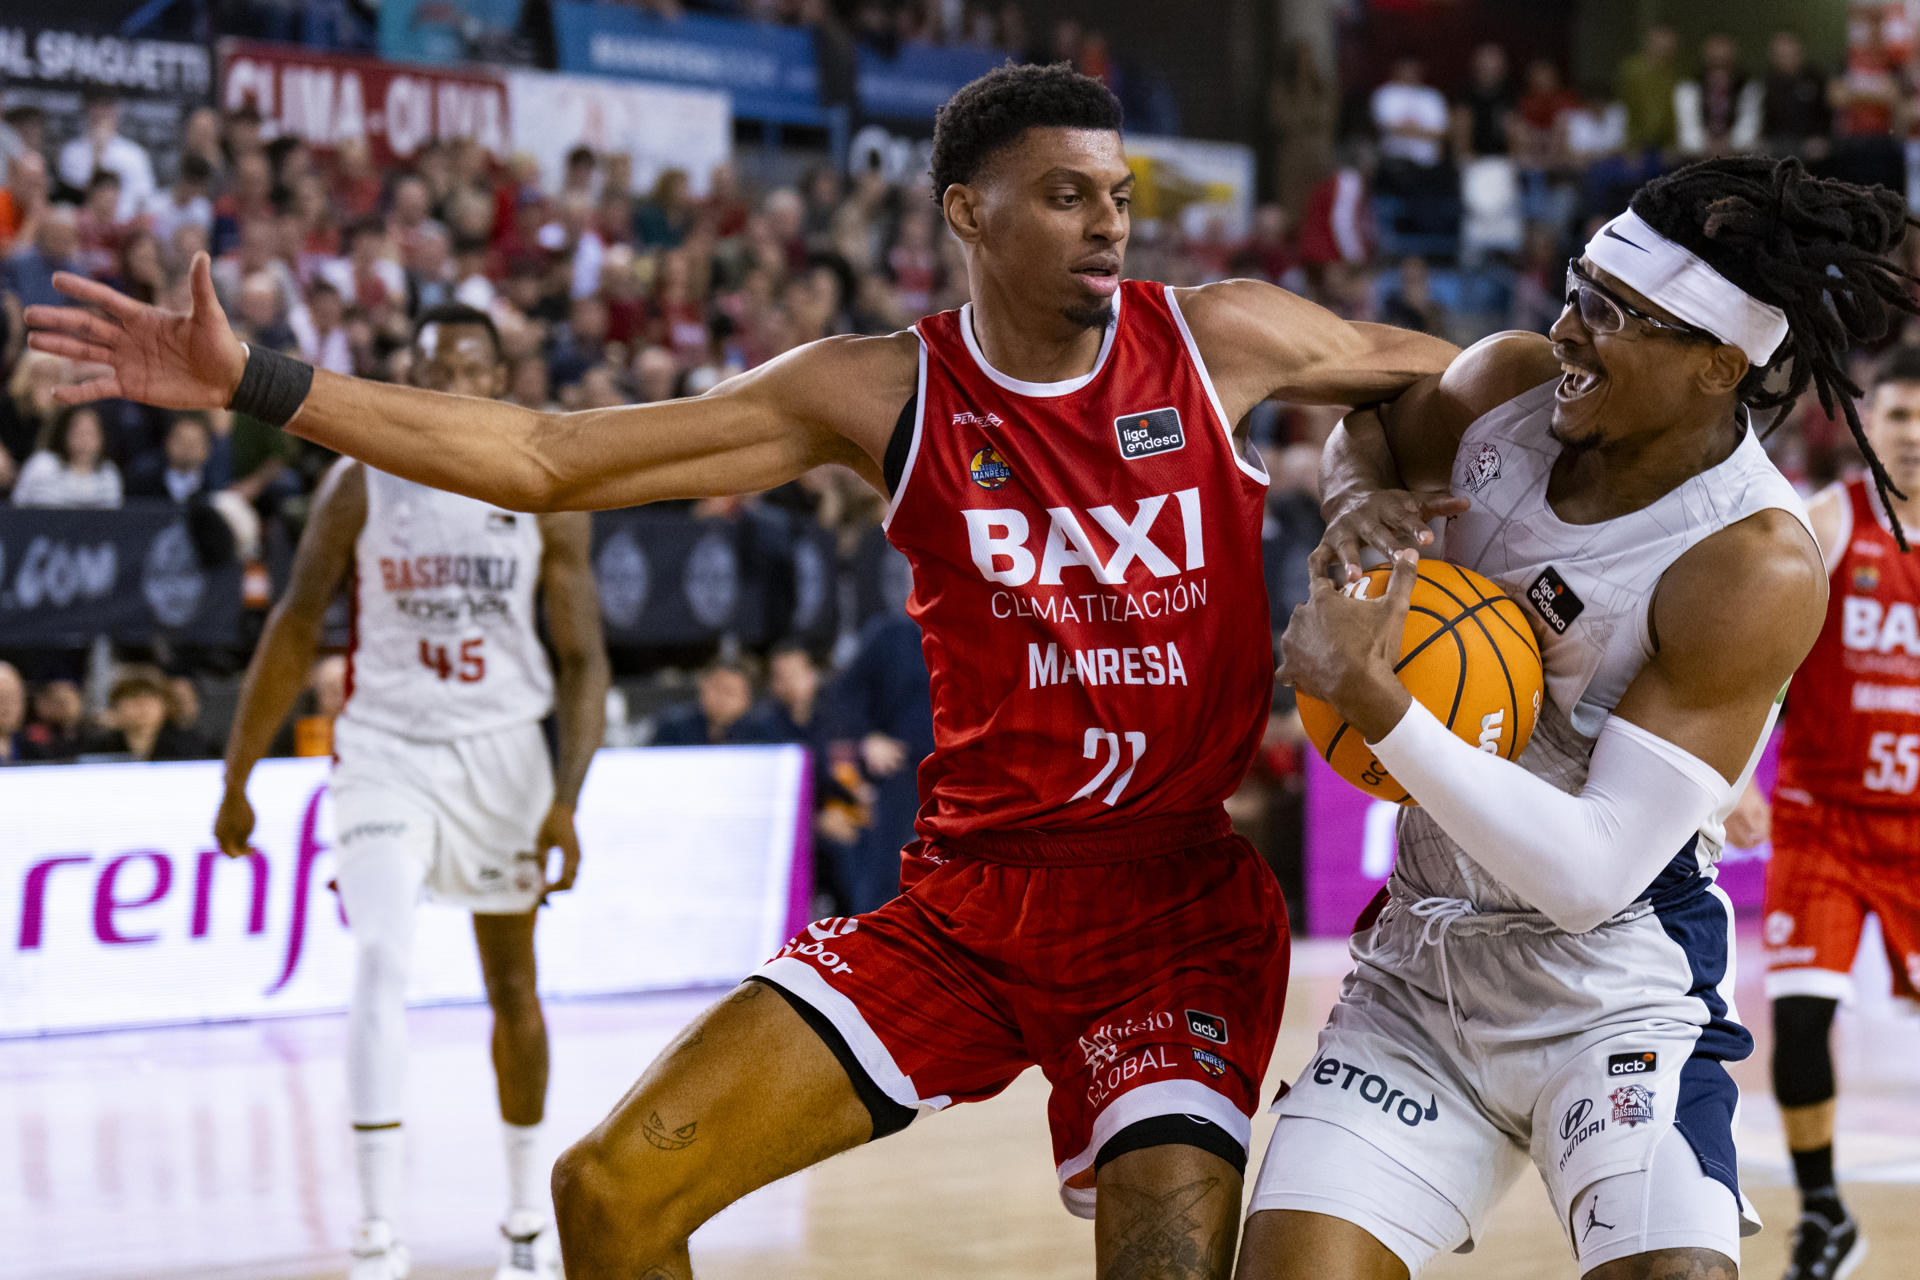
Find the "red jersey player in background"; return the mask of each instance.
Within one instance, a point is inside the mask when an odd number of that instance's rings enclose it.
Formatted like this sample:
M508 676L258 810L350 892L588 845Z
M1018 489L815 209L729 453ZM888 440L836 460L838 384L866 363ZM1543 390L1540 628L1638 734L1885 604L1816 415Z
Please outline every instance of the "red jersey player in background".
M934 701L935 753L921 766L919 840L903 855L903 895L870 914L816 923L674 1041L603 1123L558 1161L553 1181L565 1266L573 1280L689 1277L691 1231L748 1191L954 1103L991 1096L1036 1063L1054 1086L1048 1114L1067 1206L1093 1218L1101 1276L1227 1277L1232 1264L1250 1122L1282 1010L1288 937L1278 885L1222 812L1259 742L1271 694L1272 655L1259 553L1266 474L1234 427L1261 400L1373 403L1446 366L1454 348L1412 333L1348 323L1274 286L1241 280L1184 290L1121 280L1132 184L1111 92L1065 67L1002 67L961 90L938 115L932 162L934 194L967 255L971 305L891 336L813 342L694 399L560 416L344 378L240 345L227 328L199 260L191 314L164 313L67 275L60 286L106 313L35 308L36 346L112 367L69 398L121 395L178 408L230 402L390 473L531 512L766 490L823 463L846 464L891 496L887 534L910 558ZM1420 521L1459 509L1442 499Z
M1823 490L1807 508L1832 582L1824 629L1790 686L1787 720L1771 810L1757 787L1750 787L1728 822L1729 842L1747 846L1774 841L1766 878L1764 930L1774 1030L1772 1076L1803 1201L1786 1280L1837 1280L1860 1264L1867 1242L1838 1196L1833 1169L1835 1089L1829 1032L1838 1001L1852 994L1851 972L1867 914L1878 916L1897 994L1914 1001L1920 981L1920 617L1920 562L1901 551L1869 477L1857 476ZM1911 539L1920 517L1920 348L1897 348L1885 358L1869 391L1865 435L1906 499L1895 498L1895 514Z

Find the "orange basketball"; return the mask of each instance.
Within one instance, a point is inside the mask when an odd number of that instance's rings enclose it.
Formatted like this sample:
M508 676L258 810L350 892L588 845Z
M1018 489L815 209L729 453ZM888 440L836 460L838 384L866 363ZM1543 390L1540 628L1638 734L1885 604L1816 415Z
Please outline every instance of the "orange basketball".
M1421 559L1418 568L1396 674L1412 695L1464 741L1509 760L1517 759L1534 729L1543 691L1543 670L1538 644L1519 604L1485 576L1443 561ZM1301 693L1297 700L1304 729L1325 761L1346 780L1374 797L1401 804L1415 803L1378 762L1362 738L1331 705ZM1376 598L1386 592L1390 569L1380 566L1346 590L1363 598Z

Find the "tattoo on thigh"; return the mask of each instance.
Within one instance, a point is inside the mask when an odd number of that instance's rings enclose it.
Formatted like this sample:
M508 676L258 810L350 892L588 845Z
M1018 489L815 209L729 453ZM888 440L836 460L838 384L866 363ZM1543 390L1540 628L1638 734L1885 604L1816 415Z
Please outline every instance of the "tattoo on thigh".
M730 1002L743 1003L758 999L766 989L766 983L758 981L748 981L742 983L729 997Z
M697 1128L697 1120L677 1128L670 1128L662 1121L657 1112L650 1114L642 1127L644 1135L649 1143L658 1149L665 1151L683 1150L693 1144Z
M1120 1203L1124 1224L1120 1229L1121 1247L1102 1273L1102 1280L1225 1280L1231 1263L1232 1243L1235 1226L1231 1212L1225 1216L1225 1224L1210 1228L1206 1219L1215 1215L1193 1213L1222 1190L1222 1179L1210 1177L1196 1180L1162 1194L1122 1183L1098 1188L1102 1200L1112 1194Z

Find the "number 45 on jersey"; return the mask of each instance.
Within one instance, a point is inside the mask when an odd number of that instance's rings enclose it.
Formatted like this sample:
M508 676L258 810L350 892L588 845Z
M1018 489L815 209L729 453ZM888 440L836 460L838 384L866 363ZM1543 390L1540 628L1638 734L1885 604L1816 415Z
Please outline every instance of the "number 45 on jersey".
M440 680L456 679L461 683L476 683L484 679L486 668L485 656L483 651L484 637L477 637L461 643L455 656L450 658L448 646L433 644L425 639L420 640L419 655L422 666L435 673Z

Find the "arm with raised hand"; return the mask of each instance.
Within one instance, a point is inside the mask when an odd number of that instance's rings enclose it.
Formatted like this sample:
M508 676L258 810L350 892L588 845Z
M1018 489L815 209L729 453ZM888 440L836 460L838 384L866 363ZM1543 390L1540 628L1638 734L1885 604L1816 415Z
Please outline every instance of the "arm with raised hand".
M1422 550L1433 543L1429 522L1463 513L1470 504L1450 493L1452 467L1461 438L1474 420L1499 404L1551 377L1558 366L1549 341L1540 335L1507 333L1491 336L1458 355L1444 372L1419 379L1391 401L1350 413L1327 439L1321 466L1322 513L1328 528L1309 560L1310 574L1347 582L1359 579L1362 548L1370 547L1389 557L1401 549Z
M878 486L887 433L914 385L915 361L911 334L878 338L833 338L809 345L732 379L700 398L567 414L540 413L505 403L378 383L318 371L288 431L397 475L524 512L600 509L660 500L758 491L781 484L824 462L846 464ZM96 282L61 272L54 284L83 307L29 307L27 317L35 349L107 367L102 374L59 393L66 404L118 396L165 408L206 410L230 404L249 360L214 295L208 259L203 253L190 266L192 307L184 314L147 306Z

